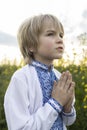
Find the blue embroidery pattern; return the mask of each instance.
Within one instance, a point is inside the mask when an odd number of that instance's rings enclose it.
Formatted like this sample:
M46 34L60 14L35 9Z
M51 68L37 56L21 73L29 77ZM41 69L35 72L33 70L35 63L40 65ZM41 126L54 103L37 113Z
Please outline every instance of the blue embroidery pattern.
M47 101L51 98L51 94L53 87L53 83L55 79L57 81L58 80L57 77L56 77L54 72L53 71L53 66L48 67L48 66L37 61L34 61L30 64L33 66L34 66L37 72L38 77L41 85L43 96L43 105L47 102L49 102ZM54 123L50 130L63 130L63 125L61 113L59 113L59 116Z

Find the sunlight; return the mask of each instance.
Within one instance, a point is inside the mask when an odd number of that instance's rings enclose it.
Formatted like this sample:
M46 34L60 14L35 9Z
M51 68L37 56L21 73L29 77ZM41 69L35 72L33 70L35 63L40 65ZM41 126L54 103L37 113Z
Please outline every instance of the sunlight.
M20 63L21 57L20 59L21 55L19 49L20 48L8 46L2 45L0 45L0 63L5 62L5 60L9 60L10 62L14 62L15 59L17 63Z

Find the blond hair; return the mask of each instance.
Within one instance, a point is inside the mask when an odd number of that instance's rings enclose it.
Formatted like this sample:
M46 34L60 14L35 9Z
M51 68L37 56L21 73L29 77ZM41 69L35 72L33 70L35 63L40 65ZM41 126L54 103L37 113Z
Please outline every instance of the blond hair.
M39 42L38 39L41 33L46 25L50 25L61 31L63 34L64 32L64 30L62 25L60 21L54 16L49 14L44 14L46 15L40 15L29 18L31 19L26 19L21 25L19 28L17 36L18 41L21 53L22 53L24 60L26 64L31 62L34 57L33 52L32 52L28 49L32 47L37 50Z

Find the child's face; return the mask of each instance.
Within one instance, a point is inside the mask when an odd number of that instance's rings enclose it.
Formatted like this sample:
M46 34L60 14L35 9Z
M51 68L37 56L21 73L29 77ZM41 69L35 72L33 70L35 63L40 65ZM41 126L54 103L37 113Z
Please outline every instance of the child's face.
M63 34L59 32L53 27L46 27L42 32L39 37L39 45L35 54L35 60L37 60L43 63L48 64L52 62L53 62L54 59L58 59L62 58L62 57L64 50L63 38Z

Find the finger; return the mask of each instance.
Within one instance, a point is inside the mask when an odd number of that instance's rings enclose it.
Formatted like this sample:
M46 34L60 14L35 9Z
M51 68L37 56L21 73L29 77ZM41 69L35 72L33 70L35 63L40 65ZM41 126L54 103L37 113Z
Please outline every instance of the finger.
M57 83L54 79L53 91L55 91L57 84Z
M65 74L67 76L67 80L69 77L72 78L72 76L70 72L68 71L66 71Z
M73 78L69 77L64 87L64 88L67 92L70 87L72 83L72 79Z
M71 80L72 80L72 76L69 71L66 71L64 77L64 79L65 83L66 83L68 79Z
M67 76L65 72L64 72L61 77L59 81L60 81L60 86L63 87L64 87L65 84L67 80Z
M55 79L54 81L54 86L58 85L57 84L57 81Z
M74 90L75 86L75 82L72 82L71 85L68 90L69 93L73 94L75 89Z
M58 80L58 84L61 88L61 84L62 84L65 73L64 71L61 75L60 79Z
M71 85L73 87L75 87L75 82L72 82Z
M66 90L67 91L71 85L72 81L72 75L70 74L69 73L68 78L66 82L64 87Z

